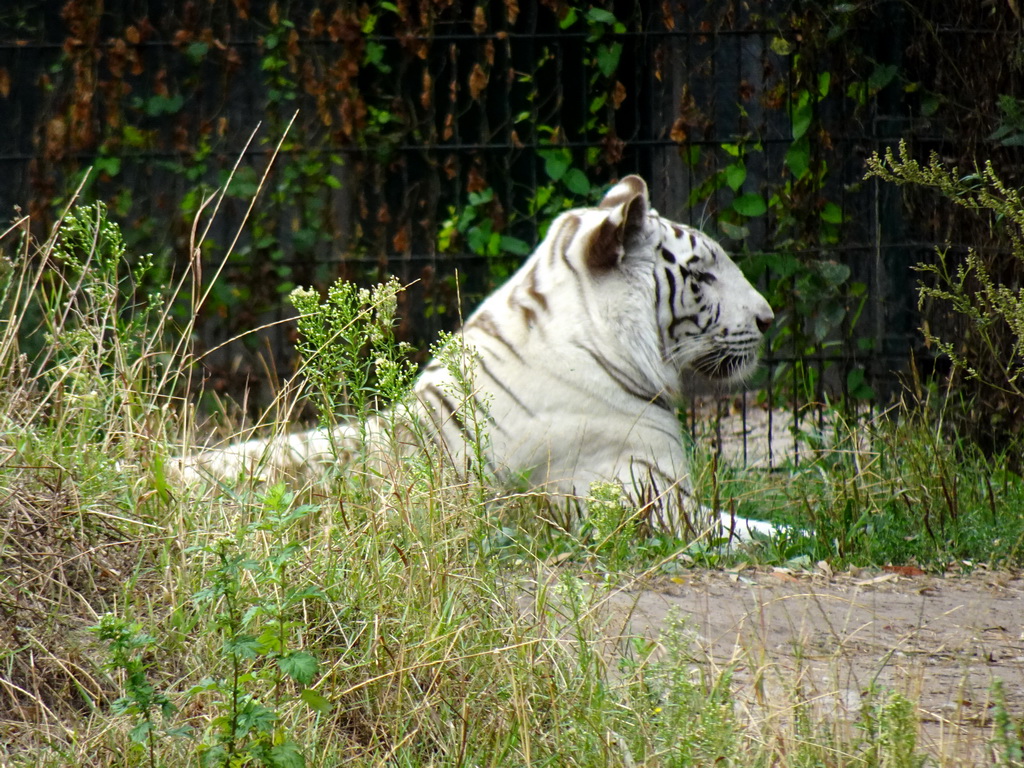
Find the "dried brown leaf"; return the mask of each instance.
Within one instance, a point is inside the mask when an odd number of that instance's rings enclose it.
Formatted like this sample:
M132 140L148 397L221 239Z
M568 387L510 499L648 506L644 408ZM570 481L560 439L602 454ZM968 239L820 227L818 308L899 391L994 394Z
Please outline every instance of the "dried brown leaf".
M484 6L477 6L474 10L474 16L472 24L472 28L475 34L480 35L487 31L487 24Z
M488 82L488 76L479 63L474 63L469 79L469 89L471 97L476 101L482 92L486 89Z

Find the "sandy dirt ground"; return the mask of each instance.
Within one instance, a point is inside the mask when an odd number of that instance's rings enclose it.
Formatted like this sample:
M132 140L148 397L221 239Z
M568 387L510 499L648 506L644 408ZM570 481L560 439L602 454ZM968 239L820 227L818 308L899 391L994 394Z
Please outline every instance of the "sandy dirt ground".
M1024 577L978 571L969 576L942 578L912 572L876 571L833 574L824 565L812 573L780 569L747 569L736 572L695 571L674 578L660 577L614 593L605 604L610 632L634 633L656 639L668 623L684 616L684 627L694 635L694 647L714 668L732 667L738 708L754 720L784 716L795 689L819 711L849 722L856 720L865 694L874 684L899 691L918 704L924 724L919 743L941 766L992 765L988 744L992 733L991 687L994 679L1002 679L1008 708L1017 717L1024 715Z

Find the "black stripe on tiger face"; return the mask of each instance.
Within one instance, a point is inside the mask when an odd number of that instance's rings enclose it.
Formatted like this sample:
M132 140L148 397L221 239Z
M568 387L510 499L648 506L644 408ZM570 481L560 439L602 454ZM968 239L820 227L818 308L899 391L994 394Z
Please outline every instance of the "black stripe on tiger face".
M457 408L441 390L435 384L428 384L417 392L417 397L424 406L438 433L442 433L446 423L454 424L466 445L473 445L474 441Z
M692 313L686 315L678 316L674 316L669 325L667 332L668 338L675 340L677 335L676 328L685 323L690 323L696 330L695 336L706 334L713 322L710 316L706 317L702 326L699 313Z
M486 363L486 358L481 357L479 360L479 365L482 373L489 381L506 394L515 404L520 409L533 419L535 416L534 412L524 404L520 398L498 377L496 376Z
M670 411L675 410L660 392L645 391L643 384L638 382L626 372L617 367L604 357L590 348L583 346L584 349L595 363L627 394L642 401Z
M526 276L526 284L528 296L538 304L542 311L548 312L548 302L546 296L537 288L537 267L535 263Z
M492 315L488 312L481 312L467 322L465 329L476 328L493 338L505 347L518 361L523 362L523 359L518 351L502 334Z

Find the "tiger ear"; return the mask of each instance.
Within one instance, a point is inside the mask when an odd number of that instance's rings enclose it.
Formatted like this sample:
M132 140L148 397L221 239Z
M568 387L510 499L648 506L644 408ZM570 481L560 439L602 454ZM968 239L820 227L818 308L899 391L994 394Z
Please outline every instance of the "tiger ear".
M587 265L593 270L603 270L618 266L629 247L642 236L646 229L649 204L647 184L638 176L632 175L624 178L607 192L598 207L608 211L607 217L591 238L586 258Z

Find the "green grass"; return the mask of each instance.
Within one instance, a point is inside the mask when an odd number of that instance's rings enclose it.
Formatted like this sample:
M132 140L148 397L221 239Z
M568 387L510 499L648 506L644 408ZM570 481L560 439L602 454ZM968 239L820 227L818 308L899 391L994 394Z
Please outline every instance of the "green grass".
M915 708L895 693L880 692L863 707L856 723L838 724L806 704L796 683L776 708L787 716L753 722L735 705L732 664L716 665L696 645L684 622L676 622L659 640L608 632L605 603L631 579L739 557L778 562L799 554L843 564L916 560L936 566L963 561L1020 562L1019 522L991 512L1020 501L1021 482L975 456L958 459L934 431L906 422L869 431L871 446L912 446L901 453L827 451L785 477L721 472L719 498L736 500L739 513L782 517L815 533L766 543L754 553L686 552L665 537L638 538L622 521L630 515L607 489L595 489L592 522L576 531L558 531L540 522L528 498L496 504L487 488L455 482L431 455L411 461L385 483L339 474L268 486L246 482L203 489L184 487L166 471L170 458L194 445L195 417L184 395L193 361L156 300L138 294L144 282L98 208L73 213L51 239L37 244L13 230L3 240L0 435L0 495L4 500L0 547L0 764L9 766L318 766L357 765L804 766L918 766ZM1008 714L1000 731L1002 755L1019 754L1018 726ZM955 513L938 508L955 480ZM997 528L1005 544L984 543Z
M970 442L950 438L943 425L942 407L927 403L912 408L902 405L878 416L853 419L835 411L829 413L830 435L801 445L800 462L787 461L771 472L730 467L702 474L705 498L715 492L724 507L746 517L777 522L790 530L763 543L757 554L767 562L774 563L803 557L813 563L824 559L837 569L853 566L913 565L935 572L969 570L980 564L996 568L1018 568L1024 565L1024 479L1006 468L1010 464L1004 456L985 456Z

